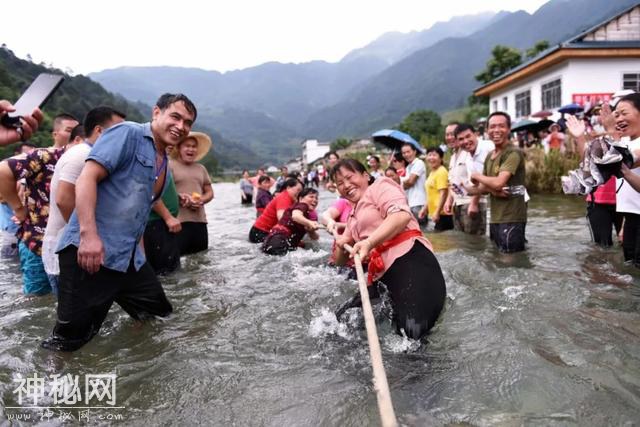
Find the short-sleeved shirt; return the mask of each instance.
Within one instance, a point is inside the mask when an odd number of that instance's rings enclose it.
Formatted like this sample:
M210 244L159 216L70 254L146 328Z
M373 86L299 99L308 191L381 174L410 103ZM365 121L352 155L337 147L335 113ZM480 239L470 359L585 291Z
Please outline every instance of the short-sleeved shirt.
M16 180L24 179L26 183L25 192L25 203L28 213L27 217L18 230L16 235L26 246L30 251L39 256L42 254L42 242L49 217L50 201L50 183L57 162L64 153L64 148L40 148L34 150L26 156L15 156L6 161Z
M345 234L357 242L366 239L379 227L389 214L403 211L411 214L410 208L407 203L406 197L401 187L388 177L381 177L368 187L354 208L349 217ZM428 249L432 250L431 244L425 237L421 236L408 239L382 253L382 258L384 265L384 269L374 280L380 278L394 262L398 258L407 253L413 246L416 240L425 245ZM421 230L414 216L410 215L409 222L403 231L412 230ZM424 187L420 188L424 192Z
M290 232L289 241L292 247L296 247L302 239L306 233L306 229L303 225L298 223L293 220L292 215L294 210L300 210L305 218L310 219L309 214L311 212L309 206L305 203L299 202L285 210L282 217L278 223L278 224L287 228ZM270 232L273 233L278 233L277 228Z
M436 211L440 198L439 190L446 190L448 187L448 173L446 168L441 165L438 169L430 172L425 184L425 189L427 193L428 207L428 212L430 216ZM444 213L442 208L440 213Z
M616 212L640 214L640 194L623 179L618 179L616 185L618 189L616 196ZM640 150L640 138L635 139L627 142L627 148L633 152ZM632 173L640 176L640 167L631 169Z
M353 208L353 205L349 201L341 197L332 203L331 207L335 209L339 212L338 222L342 223L346 223Z
M194 193L203 194L205 185L211 185L210 177L205 167L199 163L195 163L185 164L180 161L171 159L169 164L174 180L177 192L180 194L186 194L191 195ZM204 205L195 210L181 206L179 209L178 219L182 222L188 222L207 223Z
M470 156L469 152L462 149L459 149L453 153L450 159L448 177L450 183L461 187L468 184L470 178L467 167L467 162ZM451 191L455 207L468 204L471 202L471 197L466 195L461 195L454 191Z
M95 216L98 234L102 241L104 249L104 267L121 272L126 272L133 256L134 269L138 270L145 264L145 256L138 243L144 232L154 197L154 185L160 172L156 170L156 152L150 123L141 124L130 122L123 122L106 130L95 143L86 161L95 161L107 170L108 176L98 183ZM74 211L64 231L57 248L58 252L70 245L79 246L80 240L80 229L76 211ZM166 188L169 179L164 179L163 193Z
M419 206L424 206L426 203L426 194L424 190L424 186L426 179L426 169L423 161L416 157L411 163L407 165L404 179L401 179L402 183L409 178L412 174L418 177L413 186L404 190L410 207Z
M42 258L45 270L48 274L55 275L59 274L59 267L57 254L55 252L57 244L66 223L56 203L56 197L58 186L60 181L66 182L75 185L76 182L84 166L87 157L91 149L91 145L87 143L82 143L71 147L61 156L57 163L51 180L50 189L50 201L49 216L43 240L42 251Z
M467 175L469 177L469 181L466 182L465 185L471 185L470 178L473 173L477 173L484 174L484 164L486 159L491 153L494 149L486 145L482 146L478 144L474 153L467 152L468 155L466 159ZM487 195L480 196L480 203L487 203ZM489 142L490 146L493 147L493 143Z
M164 191L161 199L163 203L172 216L177 218L179 211L179 200L178 195L174 181L173 177L170 173L167 178L168 182ZM153 221L163 219L152 209L149 216L149 221Z
M253 195L253 189L254 189L253 185L249 179L245 179L243 177L240 181L240 185L241 191L242 191L246 194L251 195Z
M294 201L286 190L284 190L275 197L267 206L260 217L255 221L254 227L260 230L268 233L274 225L278 223L277 212L279 210L285 210L294 204Z
M258 192L258 193L256 197L256 201L255 205L258 212L264 210L269 203L274 197L270 192L265 190L259 187Z
M494 177L498 176L500 172L505 171L512 173L506 185L508 186L525 185L525 166L524 157L521 151L515 147L509 146L502 151L494 160L490 154L486 157L483 174L490 177ZM527 217L526 206L524 196L519 196L503 198L490 195L490 204L491 213L490 224L526 222Z

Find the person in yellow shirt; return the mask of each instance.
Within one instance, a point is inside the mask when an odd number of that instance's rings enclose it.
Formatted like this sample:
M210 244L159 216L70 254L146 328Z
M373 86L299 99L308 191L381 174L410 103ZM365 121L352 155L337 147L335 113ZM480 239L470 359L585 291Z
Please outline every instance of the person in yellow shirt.
M444 205L448 195L448 171L443 165L443 151L437 147L427 149L426 161L429 167L430 171L425 184L427 196L427 203L419 213L419 217L424 218L427 213L434 224L434 230L439 231L443 231L453 229L453 216L445 214L444 209Z

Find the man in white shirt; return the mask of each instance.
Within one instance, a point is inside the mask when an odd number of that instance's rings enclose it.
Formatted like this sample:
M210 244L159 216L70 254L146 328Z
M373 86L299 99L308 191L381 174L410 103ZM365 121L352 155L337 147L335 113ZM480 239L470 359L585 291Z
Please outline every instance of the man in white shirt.
M84 141L69 148L60 158L55 167L50 186L50 209L48 222L43 239L42 256L44 267L52 285L56 288L59 271L58 257L55 251L59 238L69 218L75 207L75 183L83 168L92 146L105 129L123 121L126 116L110 107L100 106L89 111L85 117L83 126L86 137Z
M403 157L408 163L405 170L405 176L401 178L401 182L406 194L409 206L414 216L418 221L420 225L425 226L428 220L426 215L422 220L418 216L419 212L426 204L426 191L425 187L426 177L426 169L423 161L417 157L417 148L411 144L407 143L402 146L401 151Z
M464 180L463 185L470 185L470 177L475 172L482 173L484 169L484 163L487 156L493 151L494 147L493 143L486 143L481 146L474 129L472 125L466 124L461 124L456 127L455 136L460 150L464 150L467 154L465 162L466 166L465 177L459 177ZM486 231L487 205L487 196L476 195L466 198L469 202L465 204L460 204L454 207L454 215L459 219L461 231L470 234L484 235Z

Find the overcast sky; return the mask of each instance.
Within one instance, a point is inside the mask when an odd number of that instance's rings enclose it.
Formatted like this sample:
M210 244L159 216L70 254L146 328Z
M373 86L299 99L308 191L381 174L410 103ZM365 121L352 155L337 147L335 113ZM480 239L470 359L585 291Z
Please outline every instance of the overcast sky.
M524 9L531 14L547 0L521 0L517 2L504 0L328 0L318 1L296 0L229 0L225 1L165 0L111 0L98 2L74 0L30 0L28 6L14 3L12 14L5 6L0 31L0 40L21 57L31 54L35 62L51 63L63 70L69 68L76 73L84 73L122 66L153 66L164 65L193 67L222 71L245 68L270 61L299 63L314 60L338 61L352 49L364 46L385 32L394 31L407 32L426 29L438 21L445 21L454 16L489 11Z

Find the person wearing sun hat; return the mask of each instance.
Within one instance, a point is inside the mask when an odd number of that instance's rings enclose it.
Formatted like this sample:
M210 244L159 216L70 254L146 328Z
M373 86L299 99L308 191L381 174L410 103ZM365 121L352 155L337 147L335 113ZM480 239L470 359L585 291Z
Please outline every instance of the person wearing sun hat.
M212 145L210 137L202 132L192 132L171 151L169 165L174 180L180 203L178 218L181 224L181 229L178 235L178 242L181 255L199 252L208 249L208 241L207 222L204 205L212 200L214 195L209 174L203 165L197 162L203 158L209 151Z

